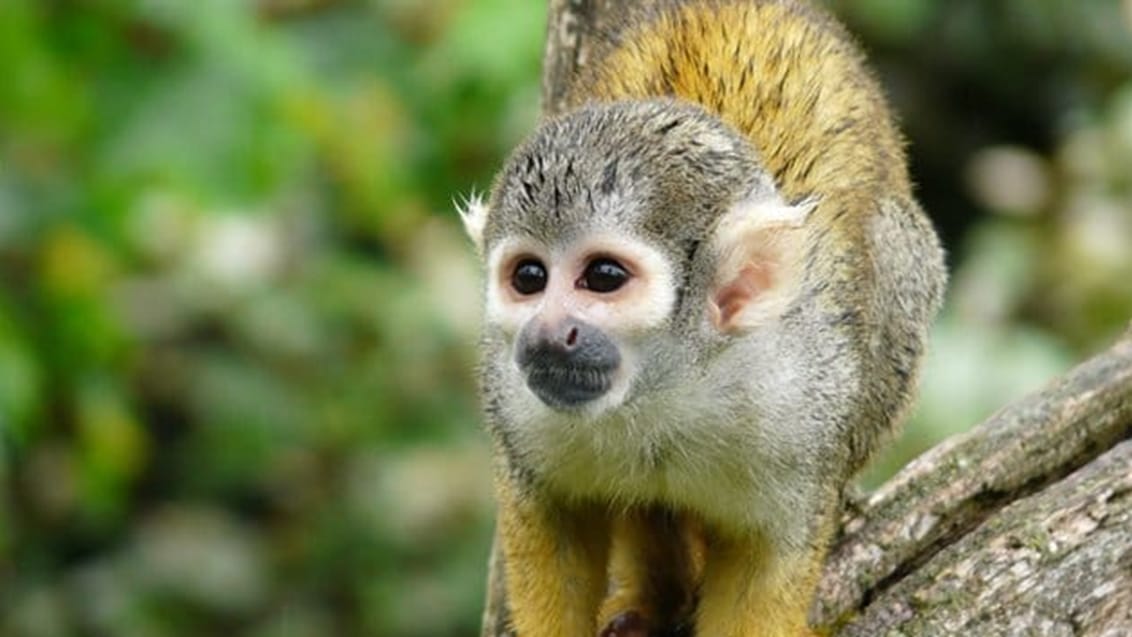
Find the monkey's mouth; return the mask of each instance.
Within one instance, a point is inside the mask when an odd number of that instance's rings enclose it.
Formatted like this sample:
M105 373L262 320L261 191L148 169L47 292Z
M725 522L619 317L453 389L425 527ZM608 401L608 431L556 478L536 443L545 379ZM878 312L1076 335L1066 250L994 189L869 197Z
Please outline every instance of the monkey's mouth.
M544 365L530 367L527 372L527 385L536 396L550 408L564 411L575 410L604 395L609 391L613 383L613 370L600 367L591 367Z

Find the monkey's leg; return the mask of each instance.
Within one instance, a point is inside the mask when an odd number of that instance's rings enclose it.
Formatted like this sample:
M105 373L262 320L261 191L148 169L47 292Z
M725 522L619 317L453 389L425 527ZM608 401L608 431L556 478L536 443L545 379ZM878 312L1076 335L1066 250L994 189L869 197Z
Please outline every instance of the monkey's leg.
M582 637L595 634L597 610L606 590L606 561L608 550L608 517L596 508L558 508L521 491L508 481L496 487L499 499L498 534L507 601L512 627L518 637Z
M634 637L654 634L661 630L669 630L676 624L690 615L698 569L693 545L699 542L685 517L654 507L628 511L613 518L610 578L613 589L602 605L598 625L603 628L600 637Z
M790 553L774 547L763 537L754 536L740 539L711 538L709 542L697 617L695 634L716 637L810 637L814 634L807 625L807 614L819 579L822 551L813 550Z

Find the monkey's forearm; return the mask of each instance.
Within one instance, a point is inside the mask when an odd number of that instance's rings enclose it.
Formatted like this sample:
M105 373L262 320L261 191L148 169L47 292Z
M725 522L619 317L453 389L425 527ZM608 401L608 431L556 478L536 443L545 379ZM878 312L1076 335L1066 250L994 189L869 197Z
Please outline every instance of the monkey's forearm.
M493 567L492 580L502 573L505 578L506 604L511 627L519 637L577 637L595 635L597 610L606 591L606 561L608 550L608 526L603 517L585 509L568 509L548 506L548 502L524 497L514 485L507 483L496 491L499 498L497 558ZM494 603L497 620L501 616L503 599Z

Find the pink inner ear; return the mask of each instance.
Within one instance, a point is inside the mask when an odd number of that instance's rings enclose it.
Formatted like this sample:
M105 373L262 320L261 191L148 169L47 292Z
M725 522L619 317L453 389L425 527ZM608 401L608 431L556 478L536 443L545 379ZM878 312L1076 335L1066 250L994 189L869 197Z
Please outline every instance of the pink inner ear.
M769 262L751 263L742 268L736 277L716 290L714 297L714 306L717 311L714 316L717 327L723 331L729 331L742 327L741 312L764 291L770 288L773 282L773 269Z

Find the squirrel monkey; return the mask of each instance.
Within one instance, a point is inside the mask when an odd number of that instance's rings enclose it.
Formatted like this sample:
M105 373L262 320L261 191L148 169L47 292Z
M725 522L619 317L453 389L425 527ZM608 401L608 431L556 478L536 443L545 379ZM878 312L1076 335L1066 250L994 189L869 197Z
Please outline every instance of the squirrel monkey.
M689 635L700 637L797 637L811 634L806 619L837 516L841 489L900 421L911 400L928 327L939 307L945 280L942 251L931 224L914 200L899 133L862 56L842 27L821 10L798 0L659 0L625 8L620 24L608 29L567 89L567 111L544 122L506 161L486 202L473 199L460 212L486 264L486 305L482 343L482 395L494 452L498 514L484 633L537 637Z

